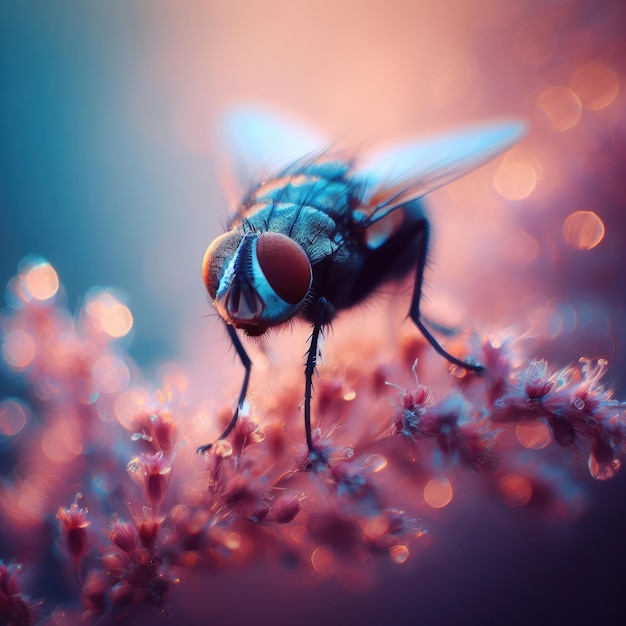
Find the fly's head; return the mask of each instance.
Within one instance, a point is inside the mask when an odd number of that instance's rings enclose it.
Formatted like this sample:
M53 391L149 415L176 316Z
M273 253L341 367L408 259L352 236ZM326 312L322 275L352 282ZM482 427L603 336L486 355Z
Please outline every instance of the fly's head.
M309 258L301 246L288 236L276 232L246 233L231 230L215 239L205 253L202 268L205 285L219 313L225 321L253 336L260 336L270 327L282 324L296 315L306 298L312 284L312 271Z

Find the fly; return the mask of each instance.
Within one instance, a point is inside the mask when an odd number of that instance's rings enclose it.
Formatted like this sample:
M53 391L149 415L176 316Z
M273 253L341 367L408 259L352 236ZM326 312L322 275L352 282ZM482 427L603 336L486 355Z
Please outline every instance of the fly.
M324 151L300 158L251 190L229 225L229 230L215 239L207 249L202 266L204 283L246 372L233 418L218 439L225 439L234 428L246 396L252 365L236 329L250 336L261 336L269 329L297 318L312 324L305 369L304 421L307 447L312 457L316 454L311 431L312 378L315 370L320 332L344 309L349 309L370 297L384 284L402 279L414 271L414 288L408 315L436 352L456 366L481 374L483 366L461 360L448 353L425 326L420 310L421 294L429 247L430 227L423 203L423 196L479 167L519 141L526 131L523 123L514 120L470 127L426 141L414 141L397 145L362 162ZM313 145L313 137L275 117L240 108L226 118L227 139L243 156L243 163L253 163L254 151L267 151L266 145L282 140L292 152L292 136L298 135L294 143ZM199 454L207 451L213 444L198 447Z

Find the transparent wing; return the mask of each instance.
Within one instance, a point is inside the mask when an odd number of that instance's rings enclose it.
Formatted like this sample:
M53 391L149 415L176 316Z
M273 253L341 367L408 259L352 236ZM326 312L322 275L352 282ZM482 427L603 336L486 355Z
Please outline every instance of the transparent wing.
M463 176L484 164L511 147L525 136L527 128L524 122L517 120L511 120L473 126L425 140L397 144L359 163L359 171L365 182L365 191L363 201L369 212L367 220L369 224L375 223L406 202L419 198Z
M215 126L215 144L217 148L234 169L234 182L247 189L253 182L257 182L268 174L274 174L297 160L330 144L327 137L295 116L262 105L251 103L242 103L225 109L218 117Z

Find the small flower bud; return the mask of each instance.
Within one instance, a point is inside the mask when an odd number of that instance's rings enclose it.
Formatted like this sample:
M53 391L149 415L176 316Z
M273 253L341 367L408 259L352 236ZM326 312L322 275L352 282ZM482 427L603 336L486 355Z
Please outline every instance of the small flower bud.
M83 616L87 618L104 613L106 609L106 595L110 585L109 577L101 570L91 569L88 574L83 589L83 599L88 609Z
M137 534L134 526L130 522L117 521L113 523L109 536L112 542L125 553L131 553L137 542Z
M87 518L88 509L79 507L77 503L82 494L77 494L75 502L70 505L69 509L60 508L56 516L61 525L61 530L65 537L65 544L68 551L75 563L79 562L87 552L88 546L87 528L91 523Z
M15 626L30 626L33 622L31 612L27 602L23 599L19 593L19 588L16 575L20 571L20 566L14 565L5 566L0 560L0 623Z
M143 488L145 496L148 502L156 509L161 505L165 497L169 480L169 476L171 471L171 465L168 460L164 458L163 452L160 451L154 454L142 454L138 457L133 458L127 465L127 470Z
M284 496L276 501L270 511L269 518L270 520L280 524L284 524L292 521L300 511L301 509L300 497L296 494Z
M163 520L162 518L158 518L151 516L146 516L138 521L136 525L137 530L140 543L144 548L150 548L153 544L156 538Z

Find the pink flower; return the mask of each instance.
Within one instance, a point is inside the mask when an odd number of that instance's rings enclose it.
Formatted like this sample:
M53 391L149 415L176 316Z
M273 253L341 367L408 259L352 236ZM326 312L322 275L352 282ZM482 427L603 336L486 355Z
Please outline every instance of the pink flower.
M135 526L131 523L118 520L118 521L113 522L109 535L112 542L114 544L124 552L130 554L135 548L137 541L137 532Z
M85 555L88 549L88 543L87 528L90 524L87 514L88 512L87 508L79 508L78 501L83 495L77 494L75 502L70 505L69 509L60 508L57 513L57 518L60 522L62 534L64 535L64 540L65 546L76 566Z
M95 615L103 613L108 605L112 605L118 611L124 607L134 604L146 603L161 606L165 603L169 593L170 578L163 564L163 556L160 543L157 539L162 528L164 517L156 517L144 509L144 515L133 522L115 521L109 532L110 545L101 556L101 569L90 570L83 588L83 597L88 608L87 615Z
M0 560L0 623L10 626L29 626L34 623L33 615L28 604L19 592L19 586L17 580L17 576L22 566L11 564L7 566Z
M136 526L137 532L141 546L146 549L152 548L164 520L164 518L152 515L150 512L146 511L144 516L140 518L136 521Z
M380 455L370 455L362 458L338 462L331 467L330 474L334 482L340 507L344 511L358 510L361 514L370 515L378 513L381 507L381 502L378 488L371 475L385 468L387 463L386 459Z
M625 422L626 406L613 400L611 392L604 389L599 382L606 368L606 361L599 359L594 367L589 359L582 359L582 371L572 367L550 375L545 361L536 361L530 364L525 373L514 382L509 382L510 389L495 403L494 418L500 422L517 422L539 418L547 424L556 443L562 447L590 444L589 469L596 478L604 479L613 476L621 465L615 454L624 449L626 438Z
M82 596L86 609L83 615L86 618L94 617L105 612L107 607L107 593L111 584L108 576L104 571L97 569L93 569L88 572L82 592Z
M143 489L146 500L156 509L161 505L166 494L172 467L170 460L165 457L161 450L153 454L143 453L138 457L133 458L127 465L127 470L140 485Z
M626 442L626 407L601 385L605 362L582 361L582 367L552 369L540 358L520 367L525 360L513 350L514 341L476 343L473 350L488 369L482 378L461 371L432 368L426 371L428 386L418 381L416 360L412 368L414 382L398 389L389 403L384 379L408 374L397 370L398 357L380 363L374 347L367 363L355 361L348 368L333 363L322 369L313 402L313 451L305 445L300 411L301 377L294 377L253 408L254 419L245 411L228 437L215 443L203 458L191 452L202 434L197 426L215 413L228 422L233 407L211 410L206 398L195 399L185 380L186 398L167 386L152 391L136 383L118 385L120 371L137 371L123 351L113 355L105 336L81 340L82 329L65 313L27 303L11 322L12 329L35 320L45 337L32 364L22 370L42 406L42 434L32 427L15 446L19 454L36 452L39 465L29 482L19 475L20 490L2 484L3 513L19 520L21 507L46 507L51 474L56 477L52 484L83 480L86 467L95 470L88 487L93 495L90 517L77 501L57 512L65 551L78 573L89 558L90 544L101 548L82 586L86 618L111 611L117 618L139 604L165 607L174 580L171 567L184 576L247 563L257 556L284 558L312 576L344 576L381 554L397 564L407 561L414 541L427 533L419 519L424 507L443 508L456 496L453 473L470 468L506 507L524 506L550 516L577 511L582 501L570 466L555 472L563 458L549 453L566 446L584 449L592 476L605 480L617 473ZM7 568L0 570L0 607L25 607ZM443 468L450 477L445 496L434 500L427 494L432 476ZM7 431L22 419L18 405L0 406ZM130 478L141 488L140 504L124 504ZM67 360L49 348L59 341L65 345ZM131 506L131 519L123 521L117 508ZM125 473L119 456L130 460ZM50 321L58 317L66 322L57 327ZM423 351L422 340L411 347ZM400 442L411 451L403 455ZM81 430L75 442L75 423ZM16 360L19 354L4 350Z
M398 546L405 546L411 538L420 537L427 534L427 530L416 520L408 516L404 511L392 508L383 510L380 514L366 529L366 537L372 548L376 552L388 553Z
M133 438L148 441L156 451L168 457L172 454L176 441L178 430L178 423L171 411L164 409L160 409L156 411L141 414L136 417L134 427L137 432Z
M454 390L439 403L435 402L429 389L418 382L416 371L417 360L412 367L416 385L413 390L402 389L397 396L396 406L400 407L393 420L392 432L403 437L411 446L420 441L434 444L436 452L435 461L441 460L447 463L458 463L476 470L483 468L493 462L494 458L491 452L496 434L490 430L490 421L487 412L473 414L471 405L463 393Z
M269 520L279 524L286 524L293 521L301 510L302 509L301 500L301 496L297 494L288 494L278 498L272 505L269 510L268 515Z

